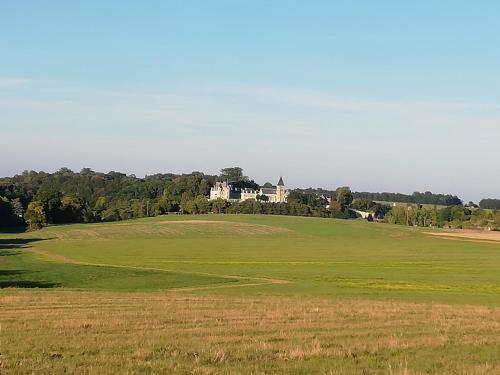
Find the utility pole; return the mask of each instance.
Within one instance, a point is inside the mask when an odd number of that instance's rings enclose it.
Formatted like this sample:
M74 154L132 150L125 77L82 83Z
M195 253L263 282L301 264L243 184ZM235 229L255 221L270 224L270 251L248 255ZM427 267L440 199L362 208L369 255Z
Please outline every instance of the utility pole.
M149 200L147 200L146 215L148 218L149 216Z

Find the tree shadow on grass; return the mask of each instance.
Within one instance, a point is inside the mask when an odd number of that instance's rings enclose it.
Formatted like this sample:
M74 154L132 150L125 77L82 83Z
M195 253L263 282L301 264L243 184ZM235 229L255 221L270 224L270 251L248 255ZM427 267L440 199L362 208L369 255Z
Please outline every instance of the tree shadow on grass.
M22 276L25 274L33 274L32 271L9 269L0 269L0 289L9 288L52 288L60 286L60 284L46 281L34 280L27 280ZM39 238L15 238L11 239L0 239L0 257L9 256L21 256L23 253L23 249L31 247L28 245L34 242L44 240Z
M61 285L59 284L50 282L40 281L29 281L17 280L13 280L11 281L0 281L0 289L11 288L41 288L43 289L59 287Z
M0 239L0 256L14 255L21 254L21 251L15 252L9 250L15 249L29 248L31 243L45 240L41 238L11 238L9 239Z
M0 249L1 249L5 246L13 246L22 247L30 244L34 242L42 241L45 239L41 238L2 238L4 239L0 239Z
M21 255L21 251L14 251L9 249L18 249L18 247L6 247L4 248L0 248L0 257L5 256Z
M21 276L21 280L10 279L27 273L33 273L25 270L0 270L0 289L9 288L52 288L60 286L60 284L51 282L44 281L40 281L22 280ZM4 279L7 278L7 280Z
M26 227L22 226L16 226L12 227L0 227L0 233L11 234L25 233L26 231Z

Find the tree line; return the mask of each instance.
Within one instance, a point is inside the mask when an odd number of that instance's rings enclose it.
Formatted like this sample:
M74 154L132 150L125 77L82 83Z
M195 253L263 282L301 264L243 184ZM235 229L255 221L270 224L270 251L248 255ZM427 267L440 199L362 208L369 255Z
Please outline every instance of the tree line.
M385 221L392 224L424 227L455 228L459 229L468 228L487 228L492 230L496 230L500 229L500 211L496 210L475 209L458 205L440 208L436 206L432 207L419 205L399 205L391 208L385 217Z
M482 199L479 203L479 207L483 209L491 209L500 210L500 199Z
M352 218L356 215L348 209L353 199L349 188L341 188L331 194L333 204L329 204L328 199L315 194L292 191L286 203L269 203L266 196L258 196L256 200L241 202L227 202L223 200L208 201L207 197L212 186L218 181L228 181L238 188L250 187L256 189L260 186L243 174L243 170L239 167L223 168L218 176L195 172L188 174L158 174L142 178L113 171L106 173L96 172L86 167L77 173L65 168L53 173L26 171L19 175L0 179L0 227L7 226L26 225L31 229L37 229L50 224L75 223L84 223L122 220L173 213L199 214L210 213L250 213L345 218ZM269 182L266 187L272 186Z
M384 192L380 193L362 192L352 192L354 199L364 199L377 202L392 202L416 204L441 205L444 206L463 205L462 201L458 196L449 194L436 194L428 191L423 193L419 192L415 192L411 195L399 193L394 193ZM329 196L335 192L319 188L308 188L306 189L297 189L300 191L306 193L313 193L319 195Z
M500 207L500 200L486 199L480 202L480 208L464 207L458 197L452 195L425 193L414 193L410 196L396 193L354 193L347 187L341 187L333 191L318 189L297 189L290 192L286 203L269 203L266 196L258 196L256 200L241 202L229 202L222 200L209 201L207 197L215 181L227 181L237 187L258 189L259 185L244 175L241 167L222 168L220 175L209 175L199 172L184 174L156 174L142 178L113 171L107 173L95 172L87 167L76 173L65 167L54 173L27 171L13 177L0 178L0 227L26 225L33 230L51 224L114 221L173 213L200 214L209 213L229 213L290 215L349 219L359 216L355 211L370 212L369 219L404 225L461 227L473 225L498 227L498 212L485 209ZM399 201L407 205L391 207L381 201ZM270 182L263 187L271 187Z
M142 178L118 172L100 173L87 168L78 173L63 168L54 173L27 171L13 177L0 179L0 213L0 226L13 225L25 222L30 228L35 229L49 224L87 222L113 221L150 216L180 211L183 204L189 206L187 202L201 196L208 196L210 188L218 177L196 172L188 174L158 174Z
M369 199L374 201L395 202L417 204L438 205L447 206L462 205L462 200L457 196L449 194L436 194L428 191L423 193L419 192L414 192L413 194L409 195L398 193L392 193L384 192L380 193L358 192L354 193L355 198L360 198Z

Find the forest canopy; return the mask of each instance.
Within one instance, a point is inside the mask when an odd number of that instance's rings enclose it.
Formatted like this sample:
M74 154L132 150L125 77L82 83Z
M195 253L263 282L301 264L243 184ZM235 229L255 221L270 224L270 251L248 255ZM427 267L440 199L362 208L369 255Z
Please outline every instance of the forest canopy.
M228 181L237 189L248 188L259 189L259 185L244 174L241 167L222 168L220 175L209 175L198 171L187 174L157 174L141 178L114 171L104 173L85 168L77 173L65 167L54 173L27 171L15 176L0 178L0 227L26 225L33 230L50 224L113 221L173 213L198 214L209 213L250 213L348 218L359 216L359 211L371 212L370 219L384 220L396 224L430 226L459 226L465 221L479 225L496 227L499 220L497 213L484 211L487 209L500 209L500 199L483 199L480 203L480 209L475 205L463 206L461 199L454 195L416 192L412 194L353 192L347 187L330 190L308 188L291 190L286 203L269 203L266 196L258 195L256 200L240 202L229 202L219 199L211 201L207 198L216 181ZM414 209L389 206L390 202L398 202ZM273 186L267 182L264 186Z

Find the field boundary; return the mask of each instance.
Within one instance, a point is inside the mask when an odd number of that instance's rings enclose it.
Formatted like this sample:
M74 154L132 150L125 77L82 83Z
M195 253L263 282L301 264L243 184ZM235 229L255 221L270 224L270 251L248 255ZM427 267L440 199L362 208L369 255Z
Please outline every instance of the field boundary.
M217 277L231 280L246 281L252 281L248 283L242 283L234 285L207 285L195 287L183 287L168 289L169 292L173 292L190 291L240 287L271 285L282 285L292 283L288 280L262 277L251 277L236 275L218 274L194 271L176 270L151 267L147 267L124 265L117 264L97 263L81 261L69 258L62 255L51 253L50 251L44 250L35 247L31 247L27 250L38 255L42 256L58 263L62 263L89 266L104 267L138 270L161 272L182 274Z

